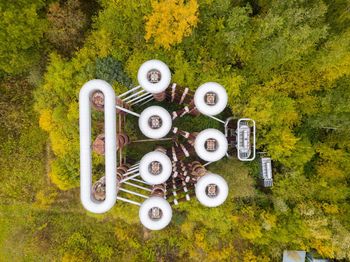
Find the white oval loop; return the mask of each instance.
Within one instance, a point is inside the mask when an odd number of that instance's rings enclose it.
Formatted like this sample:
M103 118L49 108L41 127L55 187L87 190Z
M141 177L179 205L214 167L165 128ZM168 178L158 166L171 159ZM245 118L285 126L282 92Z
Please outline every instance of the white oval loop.
M104 213L111 209L115 204L117 197L116 168L117 164L116 151L116 116L115 93L112 87L105 81L94 79L96 80L91 80L84 84L79 93L79 116L80 138L80 183L81 201L85 209L94 213ZM101 91L104 95L104 112L105 144L105 166L106 188L106 196L104 201L99 201L95 200L91 193L92 181L91 139L91 115L90 98L94 91Z

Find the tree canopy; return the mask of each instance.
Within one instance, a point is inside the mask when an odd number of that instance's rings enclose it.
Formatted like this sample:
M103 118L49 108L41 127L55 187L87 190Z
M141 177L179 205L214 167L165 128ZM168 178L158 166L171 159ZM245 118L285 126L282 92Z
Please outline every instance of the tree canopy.
M39 13L44 4L43 0L37 0L25 1L21 0L19 1L13 1L9 2L3 1L0 2L0 55L1 59L0 64L0 70L12 74L18 74L26 71L41 58L39 53L41 40L43 36L47 24L46 20L40 17Z
M33 260L43 255L48 262L53 258L68 261L113 261L117 257L122 261L174 261L279 261L284 249L304 250L316 253L321 257L349 260L350 256L350 108L350 28L349 3L345 0L234 1L226 0L100 0L98 8L91 13L86 12L86 3L93 5L93 1L32 1L0 3L1 16L0 27L0 76L3 82L0 86L0 147L0 175L5 185L0 190L0 255L10 259L14 254L18 234L26 235L18 243L22 254ZM148 232L138 222L138 209L119 202L110 213L98 216L85 212L79 202L79 130L78 97L80 88L87 81L96 78L107 80L119 94L136 85L138 67L148 59L159 59L168 64L172 74L172 81L194 90L205 82L214 81L224 86L228 93L230 110L234 116L252 118L257 122L257 152L264 152L273 159L274 186L269 190L259 187L259 160L244 164L235 159L226 159L209 166L209 170L222 175L229 184L229 197L222 206L212 209L201 206L195 199L175 207L172 224L160 232ZM207 128L211 122L196 118L186 125L187 131ZM103 159L93 156L95 178L101 174ZM32 81L36 73L35 65L40 62L38 81ZM12 155L26 165L12 164ZM137 149L129 152L136 159L141 157ZM135 136L134 123L129 123L128 130ZM47 161L43 162L45 151L51 154ZM13 220L15 234L11 235L10 230ZM92 119L98 122L101 116L97 114ZM48 136L48 143L40 127ZM4 201L6 195L12 202Z

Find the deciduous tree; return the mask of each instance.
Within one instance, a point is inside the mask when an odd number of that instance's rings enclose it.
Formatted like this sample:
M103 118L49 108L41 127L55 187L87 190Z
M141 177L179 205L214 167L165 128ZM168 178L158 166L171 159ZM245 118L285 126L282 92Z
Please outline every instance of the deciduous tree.
M197 25L198 21L197 13L198 11L198 5L197 0L190 0L185 2L184 0L161 0L163 1L151 0L152 8L152 13L145 17L146 21L145 29L146 33L145 38L148 42L152 37L155 46L160 46L169 49L171 45L177 44L181 42L183 38L191 34L193 28Z

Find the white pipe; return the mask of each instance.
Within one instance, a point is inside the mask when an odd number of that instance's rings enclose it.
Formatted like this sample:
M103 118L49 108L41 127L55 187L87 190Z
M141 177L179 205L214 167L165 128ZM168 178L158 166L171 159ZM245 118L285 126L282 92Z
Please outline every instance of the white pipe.
M137 174L128 177L120 181L122 183L136 177L140 175L139 173L135 173Z
M142 89L142 90L131 95L121 100L124 102L125 102L130 99L138 95L139 94L146 92L147 93L146 91ZM128 104L130 102L129 100Z
M133 170L137 169L139 165L138 163L137 165L135 165L131 167L127 170L127 172Z
M131 194L142 197L143 198L148 199L149 197L147 196L133 191L122 188L119 188L119 191L125 192Z
M155 99L153 98L155 97L152 97L148 100L147 100L141 104L139 105L141 106L148 103L149 102Z
M220 119L210 115L205 115L215 120L224 124L226 123L226 122Z
M153 95L147 92L143 94L130 100L131 101L128 101L129 104L135 101L137 101L134 103L138 103L140 99L148 95L149 98L149 94L150 95L154 96Z
M254 160L256 156L256 125L255 120L251 119L251 120L253 123L253 155L252 159Z
M141 86L137 86L129 90L124 93L122 93L122 94L118 96L120 98L138 89L142 87Z
M123 183L137 188L147 191L152 192L152 190L148 188L141 186L139 186L139 185L128 182L123 182Z
M148 185L151 185L145 181L134 178L131 178L130 180L141 183Z
M117 189L116 168L117 164L116 149L116 118L115 97L115 93L112 87L106 82L102 80L91 80L82 87L79 94L79 117L80 139L80 187L81 201L85 209L94 213L104 213L111 209L115 204L117 197ZM92 168L91 145L91 117L90 98L94 91L101 91L104 95L104 113L105 145L105 166L106 188L106 197L104 201L96 201L91 193L92 181Z
M130 203L136 205L141 206L141 203L134 201L121 197L118 196L117 199L124 202Z
M124 108L117 105L115 107L120 110L133 115L139 117L140 117L140 114L134 112Z
M128 169L128 171L122 175L124 176L128 176L130 174L134 174L136 170L136 173L139 167L137 165L136 167Z
M204 167L212 163L213 162L207 162L207 163L202 166Z
M146 139L131 141L131 143L135 143L146 142L163 141L168 141L174 139L172 138L162 138L158 139Z
M153 94L149 94L151 95L144 97L137 101L132 103L132 104L129 105L134 105L138 103L151 97L153 97Z

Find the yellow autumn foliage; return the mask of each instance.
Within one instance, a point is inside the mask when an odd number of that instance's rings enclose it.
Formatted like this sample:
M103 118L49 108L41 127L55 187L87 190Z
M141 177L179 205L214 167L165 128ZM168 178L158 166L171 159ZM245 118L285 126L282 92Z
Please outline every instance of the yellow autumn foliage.
M47 109L45 109L40 112L39 124L42 129L48 132L52 129L52 114L51 110Z
M36 193L36 197L35 201L34 206L42 209L46 209L47 210L54 202L57 196L57 192L49 188L46 188L41 190Z
M66 153L68 146L69 148L69 142L66 136L65 136L56 130L51 132L50 133L51 146L53 151L56 155L58 155L62 156Z
M342 179L346 177L346 175L341 168L342 167L337 166L336 163L328 162L323 161L325 162L321 163L317 166L317 175L318 173L320 177L327 177L331 179Z
M337 205L333 204L323 203L322 206L323 211L328 214L338 214L339 212L339 207Z
M317 239L318 240L315 240L313 244L314 244L315 248L320 255L329 258L333 258L334 256L334 252L335 252L334 248L331 244L321 240Z
M88 260L87 261L88 257L84 252L78 252L78 254L73 254L70 252L65 252L63 256L61 261L64 262L77 262L90 261L92 260Z
M60 170L53 169L49 174L50 179L52 183L56 185L60 190L68 190L69 188L69 184L60 177Z
M177 44L181 42L183 38L190 35L193 28L198 24L198 5L197 0L190 0L185 2L184 0L160 0L162 1L151 0L152 9L152 13L145 17L146 22L145 29L146 31L145 40L148 41L153 38L155 46L162 47L169 49L171 45Z
M258 260L258 259L254 254L252 250L249 250L245 252L243 257L243 261L246 262L257 262Z

